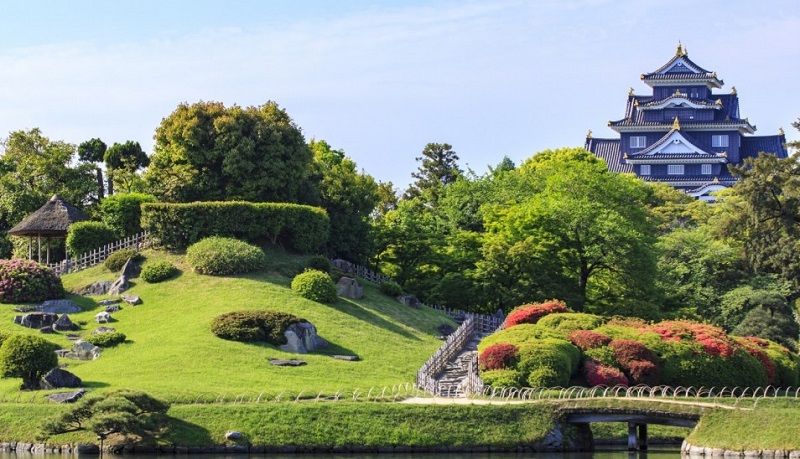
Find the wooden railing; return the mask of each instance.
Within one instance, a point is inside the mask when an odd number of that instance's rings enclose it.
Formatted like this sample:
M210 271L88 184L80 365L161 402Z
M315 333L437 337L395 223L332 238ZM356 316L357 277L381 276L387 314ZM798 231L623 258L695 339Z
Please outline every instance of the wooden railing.
M96 249L73 259L66 259L61 262L47 265L57 276L72 272L76 272L94 266L103 262L113 253L122 249L133 248L140 250L150 246L151 242L148 232L144 232L124 238Z
M468 317L454 333L450 334L442 345L426 363L418 370L416 383L417 387L429 393L436 395L441 395L436 377L441 374L449 362L462 351L466 343L471 340L474 332L474 318Z

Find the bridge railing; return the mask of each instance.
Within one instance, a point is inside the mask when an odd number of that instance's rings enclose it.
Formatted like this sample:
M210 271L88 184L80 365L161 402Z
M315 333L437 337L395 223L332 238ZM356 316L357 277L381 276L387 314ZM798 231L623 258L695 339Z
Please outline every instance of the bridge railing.
M436 395L461 395L453 392L460 389L449 385L443 385L438 382L436 378L441 374L449 362L458 354L462 351L466 343L471 339L474 332L474 318L468 316L458 329L447 337L442 345L420 369L417 373L416 386L428 393Z

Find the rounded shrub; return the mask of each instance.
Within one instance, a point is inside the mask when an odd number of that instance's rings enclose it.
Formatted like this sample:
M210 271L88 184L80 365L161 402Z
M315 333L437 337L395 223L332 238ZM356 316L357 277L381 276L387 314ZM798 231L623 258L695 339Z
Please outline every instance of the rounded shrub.
M88 336L84 340L94 345L102 348L113 347L124 342L127 338L125 334L120 332L109 332Z
M522 375L519 371L512 369L500 369L498 370L493 370L481 372L481 378L485 385L495 387L518 387L524 385L523 383L524 379Z
M576 330L569 334L568 339L576 346L583 351L608 345L612 340L612 338L602 333L590 330Z
M39 302L49 299L63 298L65 292L61 280L49 269L30 260L20 259L9 260L3 259L0 262L0 303L14 303Z
M308 269L312 269L328 273L331 271L333 266L330 260L326 257L322 255L315 255L308 260L306 267Z
M539 319L549 314L568 312L568 308L564 303L557 301L553 301L540 304L528 304L520 306L513 310L506 318L505 323L505 327L512 327L519 324L528 323L533 324L537 323Z
M306 271L294 277L291 283L291 289L307 299L318 302L327 303L335 302L337 298L337 294L336 287L329 275L323 272L315 270L306 270Z
M164 281L173 277L180 271L171 263L167 261L154 261L143 265L140 277L147 282L152 283L156 283Z
M379 286L379 290L384 294L391 297L396 297L402 295L403 291L400 285L392 281L382 281Z
M213 319L211 326L212 333L217 337L228 340L246 342L265 342L275 345L286 344L285 332L293 323L305 322L305 320L290 314L276 311L260 310L248 310L246 311L235 311L220 315Z
M101 222L85 221L72 223L69 227L66 240L67 249L72 256L76 257L111 243L117 240L117 236L113 230Z
M525 375L527 382L530 386L543 387L566 386L569 384L570 377L578 368L580 361L580 350L567 340L547 338L527 342L519 346L519 364L516 368Z
M266 263L266 254L258 247L236 239L220 237L209 237L194 244L187 249L186 260L196 273L214 275L229 275L246 273L263 269Z
M39 388L39 381L47 372L58 365L58 361L55 351L58 346L38 336L14 334L5 339L0 347L0 377L7 377L22 378L21 389L26 390L35 390Z
M615 386L620 385L627 386L629 382L626 376L618 369L608 365L592 360L588 360L584 366L584 375L588 384L591 386Z
M551 313L539 319L537 324L543 327L551 328L562 332L566 335L578 330L592 330L604 324L606 319L601 316L585 313L564 312L560 313Z
M141 262L144 258L136 249L121 249L109 255L104 262L104 266L110 271L117 272L121 270L128 259L132 259L137 262Z
M516 358L518 347L509 343L497 343L486 348L479 356L479 367L481 371L498 370L513 367L516 363Z

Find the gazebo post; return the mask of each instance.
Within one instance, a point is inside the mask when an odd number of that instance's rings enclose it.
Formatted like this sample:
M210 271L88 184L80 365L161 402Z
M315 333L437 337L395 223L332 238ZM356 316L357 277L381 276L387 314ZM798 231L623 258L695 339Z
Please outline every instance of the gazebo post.
M29 247L28 259L31 260L32 258L32 236L29 235Z
M46 240L46 257L47 259L46 264L49 265L50 263L50 240L49 236Z
M37 235L37 246L38 250L37 261L39 263L41 263L41 235Z

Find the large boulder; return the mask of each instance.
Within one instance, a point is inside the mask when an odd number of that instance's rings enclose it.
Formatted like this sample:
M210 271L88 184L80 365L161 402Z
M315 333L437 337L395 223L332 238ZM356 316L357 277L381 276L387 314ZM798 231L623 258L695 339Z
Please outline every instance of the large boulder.
M116 332L116 329L112 327L108 327L102 326L91 332L91 335L95 335L105 333L111 333Z
M133 259L129 258L124 265L121 271L121 275L129 279L137 278L141 273L141 268L137 262Z
M79 292L84 295L95 296L106 295L108 292L112 284L110 281L97 281Z
M52 326L54 331L74 331L80 329L77 325L72 322L67 314L62 314L58 319Z
M122 294L121 297L122 301L123 301L133 306L137 305L142 304L142 301L140 297L135 295L126 294Z
M52 368L42 379L40 383L40 387L45 390L64 388L78 388L82 387L82 382L80 378L68 371L58 368Z
M39 329L46 327L50 327L58 320L59 316L55 313L43 312L33 312L20 316L16 316L13 322L28 328Z
M301 322L290 325L284 333L287 340L286 344L279 346L281 350L292 353L304 354L317 349L327 346L328 342L318 336L315 326L308 322Z
M54 300L47 300L38 306L37 307L37 311L58 314L65 314L81 312L81 307L76 303L67 299L56 299Z
M105 311L101 311L95 315L95 318L96 322L101 323L108 323L111 319L111 314Z
M400 302L400 303L412 308L416 309L420 309L422 303L413 295L407 294L396 297L396 301Z
M129 287L128 279L125 275L121 275L119 278L112 283L107 293L109 295L119 295L126 291Z
M358 283L356 279L348 277L343 277L339 279L336 285L337 293L341 297L353 299L361 299L364 295L364 290L362 286Z
M85 395L86 391L85 389L78 389L80 390L69 392L65 392L51 394L45 397L53 402L60 403L73 403Z
M80 360L93 360L99 358L101 352L100 348L86 341L80 340L74 342L72 348L64 357Z

